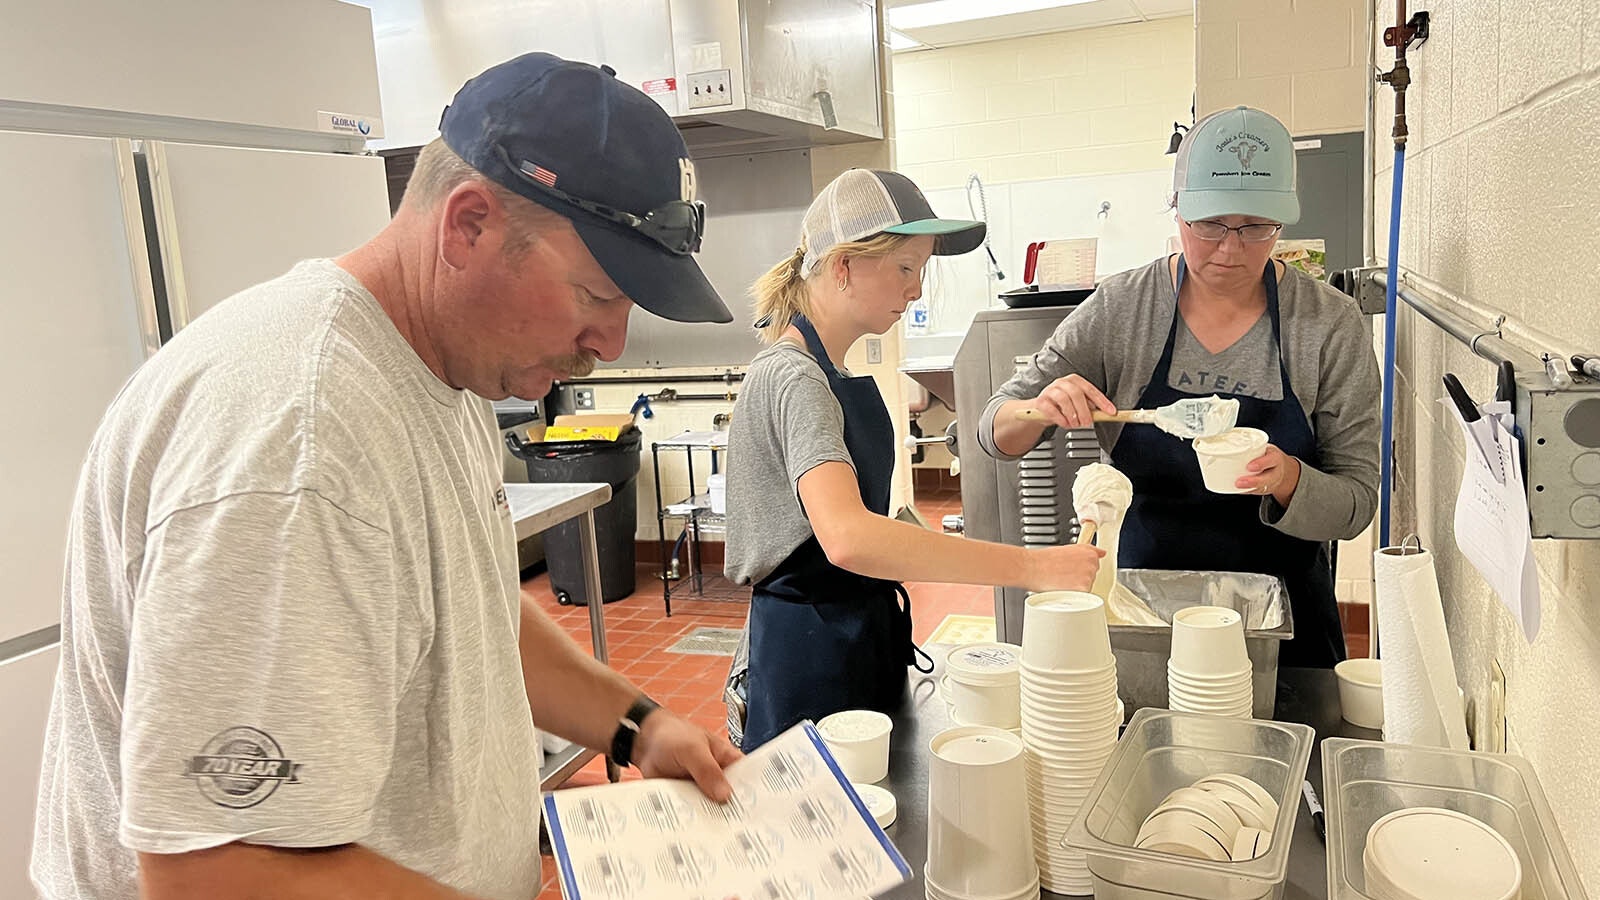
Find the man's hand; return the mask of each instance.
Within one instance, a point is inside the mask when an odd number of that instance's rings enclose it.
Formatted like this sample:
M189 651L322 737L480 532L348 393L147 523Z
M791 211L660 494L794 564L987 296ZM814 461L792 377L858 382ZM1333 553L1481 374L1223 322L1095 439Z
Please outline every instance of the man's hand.
M724 803L731 799L732 790L723 773L722 769L742 757L742 753L729 742L693 725L668 709L660 708L646 716L635 741L633 762L646 777L691 778L707 797L719 803Z

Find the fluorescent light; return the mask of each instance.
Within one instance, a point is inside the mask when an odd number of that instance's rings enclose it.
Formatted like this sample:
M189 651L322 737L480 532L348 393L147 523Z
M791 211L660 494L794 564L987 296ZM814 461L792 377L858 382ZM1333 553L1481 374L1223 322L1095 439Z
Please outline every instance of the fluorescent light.
M1093 0L931 0L927 2L891 8L888 15L893 29L915 29L1075 5Z
M921 42L916 40L901 32L890 28L889 33L889 44L892 51L899 51L915 49L926 46Z

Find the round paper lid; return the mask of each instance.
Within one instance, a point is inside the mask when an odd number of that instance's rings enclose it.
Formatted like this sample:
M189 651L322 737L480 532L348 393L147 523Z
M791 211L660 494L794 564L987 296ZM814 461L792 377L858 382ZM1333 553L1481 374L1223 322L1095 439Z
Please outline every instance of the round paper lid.
M897 819L897 802L893 794L883 788L869 784L858 784L852 783L852 787L857 793L879 826L886 828Z
M964 684L979 686L1016 682L1020 677L1021 648L1016 645L998 642L986 642L963 645L952 650L947 658L947 667L951 678Z
M1413 808L1393 812L1376 821L1368 832L1364 861L1369 880L1378 879L1394 890L1384 892L1395 897L1450 897L1454 900L1505 900L1519 896L1522 875L1520 862L1513 848L1499 833L1475 818L1450 810L1431 808Z

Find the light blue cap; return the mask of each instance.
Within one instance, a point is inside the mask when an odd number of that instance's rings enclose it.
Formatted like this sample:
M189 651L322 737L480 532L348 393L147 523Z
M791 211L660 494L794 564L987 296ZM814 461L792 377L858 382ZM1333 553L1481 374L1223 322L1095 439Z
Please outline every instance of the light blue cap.
M1188 131L1178 150L1174 181L1178 214L1183 220L1192 221L1230 215L1253 216L1288 225L1299 221L1300 207L1296 191L1296 167L1293 141L1286 127L1273 115L1258 109L1242 106L1209 114Z

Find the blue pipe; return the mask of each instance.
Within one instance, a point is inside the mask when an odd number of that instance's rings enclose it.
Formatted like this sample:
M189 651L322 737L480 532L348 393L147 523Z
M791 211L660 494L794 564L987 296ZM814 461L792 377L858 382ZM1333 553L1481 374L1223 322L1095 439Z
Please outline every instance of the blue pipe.
M1399 241L1405 154L1404 145L1400 144L1395 152L1387 261L1382 410L1382 432L1380 450L1380 547L1391 547L1391 499L1393 491L1393 415L1396 368L1396 331Z

